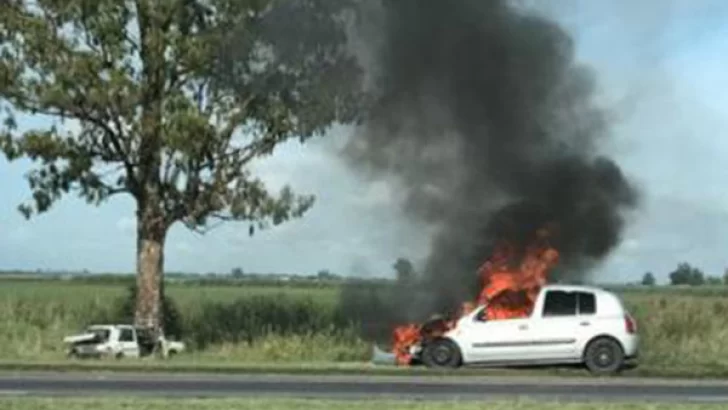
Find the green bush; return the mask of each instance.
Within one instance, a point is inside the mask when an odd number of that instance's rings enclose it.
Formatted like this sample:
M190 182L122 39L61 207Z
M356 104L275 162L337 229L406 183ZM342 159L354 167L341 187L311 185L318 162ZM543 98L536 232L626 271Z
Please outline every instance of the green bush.
M96 323L133 323L137 294L137 287L135 283L127 287L127 294L115 300L110 311L102 311L98 315L91 317L87 324ZM162 313L163 321L162 325L166 336L173 338L180 338L184 337L181 314L174 300L162 289Z
M310 334L337 329L346 330L349 324L330 306L316 302L312 299L291 298L282 293L271 295L256 295L227 302L215 302L204 304L199 312L189 314L185 322L185 328L189 337L196 347L203 349L211 345L223 343L243 343L252 344L257 340L271 335L288 336Z

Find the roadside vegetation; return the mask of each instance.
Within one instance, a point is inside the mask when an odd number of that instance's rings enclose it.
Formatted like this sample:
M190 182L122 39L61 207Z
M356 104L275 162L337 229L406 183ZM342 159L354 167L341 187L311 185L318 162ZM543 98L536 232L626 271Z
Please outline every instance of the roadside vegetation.
M384 408L395 410L526 410L703 410L723 409L723 404L629 403L572 403L541 401L537 402L520 400L481 401L383 401L379 400L355 401L339 401L307 399L180 399L124 398L105 397L101 398L12 398L0 399L0 409L26 410L39 410L63 408L74 410L116 410L133 408L140 410L184 410L188 409L203 410L265 409L334 410L338 409L359 410L371 410Z
M165 285L171 336L183 339L190 347L190 352L175 359L173 365L198 364L229 366L237 364L242 366L265 363L278 364L344 364L367 361L371 352L371 341L360 338L361 330L352 319L352 313L340 305L340 286L332 283L318 286L283 282L239 286L232 282L226 284L195 284L173 283ZM3 279L0 294L0 362L66 362L62 336L77 332L90 323L127 321L133 307L127 284L117 282ZM721 286L684 288L668 287L626 287L617 289L639 322L643 343L641 372L675 375L728 375L728 289ZM373 301L361 309L373 309L377 307Z
M167 331L170 337L184 340L190 347L189 358L197 360L258 362L281 361L358 361L366 358L370 347L358 339L352 328L346 326L345 319L336 316L337 289L332 287L307 289L291 286L254 286L250 287L167 285ZM61 338L93 323L129 323L133 312L133 292L118 284L84 283L53 281L27 281L3 280L0 289L0 325L4 330L0 336L0 360L47 360L62 359L65 353Z

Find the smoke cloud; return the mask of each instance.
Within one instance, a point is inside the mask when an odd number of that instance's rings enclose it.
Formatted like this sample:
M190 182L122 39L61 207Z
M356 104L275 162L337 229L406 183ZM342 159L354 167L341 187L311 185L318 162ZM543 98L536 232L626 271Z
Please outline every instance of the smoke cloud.
M402 208L408 217L434 231L430 253L421 271L426 293L420 297L400 295L393 320L417 320L436 312L449 312L478 293L477 267L490 255L496 242L503 239L523 248L541 227L550 227L553 244L562 255L554 278L581 279L618 245L625 225L624 212L637 206L639 194L614 161L599 153L599 144L611 134L607 113L595 102L595 73L575 61L573 41L565 30L552 21L501 0L454 0L448 1L386 0L368 3L359 42L365 49L376 98L364 124L345 149L345 156L353 168L377 178L386 178L401 188ZM344 300L354 300L351 293L345 293Z

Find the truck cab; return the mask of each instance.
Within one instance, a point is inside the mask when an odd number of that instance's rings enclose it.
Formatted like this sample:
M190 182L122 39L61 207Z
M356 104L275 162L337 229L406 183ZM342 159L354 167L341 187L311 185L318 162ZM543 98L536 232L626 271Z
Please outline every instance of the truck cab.
M583 363L593 373L613 373L619 371L628 360L636 359L639 339L635 322L618 297L611 292L594 287L569 285L547 285L541 289L528 317L509 319L485 320L484 310L489 309L487 305L479 306L469 314L459 319L455 327L436 340L424 347L421 353L423 363L432 367L468 365L519 365Z

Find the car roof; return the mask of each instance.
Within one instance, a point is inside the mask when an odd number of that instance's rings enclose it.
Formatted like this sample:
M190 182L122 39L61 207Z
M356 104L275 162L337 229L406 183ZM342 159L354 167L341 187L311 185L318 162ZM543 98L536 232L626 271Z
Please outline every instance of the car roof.
M90 325L85 328L88 331L110 331L115 327L112 325L102 325L97 324L93 325Z
M605 294L609 292L601 288L595 286L583 285L561 284L550 284L543 286L542 290L560 290L570 292L589 292L597 294Z

